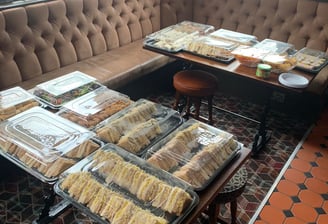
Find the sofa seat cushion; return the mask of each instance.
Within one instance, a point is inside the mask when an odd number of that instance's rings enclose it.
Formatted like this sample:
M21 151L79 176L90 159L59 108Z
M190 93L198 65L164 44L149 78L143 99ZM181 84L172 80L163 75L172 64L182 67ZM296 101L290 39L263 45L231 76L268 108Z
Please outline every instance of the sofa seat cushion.
M25 89L30 89L34 87L38 84L63 75L75 71L80 71L97 79L101 83L111 88L116 89L159 68L160 68L172 61L172 58L143 49L143 40L139 40L127 45L113 49L100 55L95 56L73 64L63 67L26 81L24 81L19 85Z

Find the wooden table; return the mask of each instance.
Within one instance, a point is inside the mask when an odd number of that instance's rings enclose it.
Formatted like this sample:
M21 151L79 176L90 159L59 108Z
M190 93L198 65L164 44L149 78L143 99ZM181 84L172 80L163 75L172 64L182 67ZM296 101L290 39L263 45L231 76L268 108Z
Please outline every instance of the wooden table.
M279 80L279 74L271 72L271 73L268 79L258 78L255 74L257 69L255 68L248 67L240 64L239 61L235 60L230 63L226 63L200 56L187 52L181 51L176 53L170 52L156 48L153 48L148 46L144 46L144 48L188 63L192 65L196 65L215 71L221 71L227 72L232 75L251 80L263 86L267 87L265 95L266 99L266 104L264 105L264 109L260 119L257 133L254 137L252 148L252 154L255 156L261 149L265 147L266 143L270 140L271 134L272 133L267 131L266 124L267 115L270 109L271 101L273 92L276 90L290 91L296 93L303 93L304 89L291 88L280 84ZM315 76L315 75L304 72L298 70L294 70L290 72L301 75L307 79L311 82Z
M223 171L207 188L202 191L198 192L199 198L199 203L184 220L182 223L185 224L191 224L195 223L197 219L201 214L207 207L215 198L218 193L220 192L223 187L239 169L248 159L249 158L252 150L244 147L241 151L239 156L234 159Z

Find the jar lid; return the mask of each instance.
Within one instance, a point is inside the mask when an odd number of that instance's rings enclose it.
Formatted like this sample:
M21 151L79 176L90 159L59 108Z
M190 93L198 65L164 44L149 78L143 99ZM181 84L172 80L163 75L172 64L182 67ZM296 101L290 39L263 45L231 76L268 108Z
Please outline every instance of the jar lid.
M258 66L257 66L259 69L268 71L271 70L271 66L268 64L258 64Z

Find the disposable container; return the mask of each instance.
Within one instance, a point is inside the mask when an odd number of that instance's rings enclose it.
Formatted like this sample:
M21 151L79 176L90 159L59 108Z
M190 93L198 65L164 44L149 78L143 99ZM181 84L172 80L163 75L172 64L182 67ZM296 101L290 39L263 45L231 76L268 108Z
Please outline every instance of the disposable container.
M47 183L52 183L56 181L60 173L100 147L101 143L96 140L92 140L94 133L88 130L40 107L34 107L12 117L5 122L0 124L0 153L5 157L13 162L40 180Z
M252 35L242 33L225 29L219 29L209 34L209 36L220 39L224 39L237 43L238 45L251 46L258 43L257 37Z
M243 146L235 140L233 135L229 133L193 119L190 119L166 137L151 147L144 156L146 161L156 167L162 169L183 180L191 186L194 190L198 191L202 190L238 155Z
M100 87L101 87L101 84L97 83L94 78L83 73L78 71L76 71L65 75L40 84L35 87L33 94L36 96L43 102L50 107L54 109L59 109L63 104L68 102L79 97Z
M321 69L327 65L328 61L328 55L324 52L317 50L304 47L295 54L297 61L296 68L309 72L314 73L318 73Z
M20 87L14 87L0 92L0 121L3 121L9 118L30 108L39 105L38 101L36 100L34 96L25 90Z
M128 106L132 103L128 96L107 88L108 87L103 86L95 90L80 97L65 104L58 113L59 115L80 125L89 129L94 128L98 124L114 114Z
M297 62L295 55L281 54L268 54L263 58L263 62L266 64L268 64L272 67L271 71L278 74L290 71L291 70L296 66Z
M54 187L56 193L62 197L70 201L76 207L99 223L113 223L117 220L125 221L120 223L155 223L180 223L192 210L197 205L199 201L198 195L186 184L168 173L150 166L146 161L111 144L107 144L95 153L86 158L63 173ZM150 217L163 221L161 222L152 222ZM173 192L180 192L176 194Z
M240 62L240 64L250 67L257 67L258 64L262 62L262 60L269 52L266 50L259 49L252 47L239 47L237 48L231 52L234 57Z
M188 44L184 50L192 53L212 59L214 59L219 61L228 62L233 61L234 57L231 52L239 45L234 42L232 42L228 40L221 39L216 39L209 36L200 36L200 37L194 40Z
M182 119L178 112L172 109L150 101L145 99L140 99L134 103L97 125L94 130L98 139L106 143L112 143L130 152L139 156L146 152L148 148L164 137L176 128L182 123Z

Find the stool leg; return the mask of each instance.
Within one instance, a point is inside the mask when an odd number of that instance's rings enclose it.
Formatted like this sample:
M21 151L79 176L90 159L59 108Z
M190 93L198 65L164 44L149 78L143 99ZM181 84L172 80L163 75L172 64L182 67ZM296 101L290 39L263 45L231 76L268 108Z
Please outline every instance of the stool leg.
M201 103L201 99L197 97L196 97L194 101L195 105L195 116L194 114L195 118L195 119L199 119L200 109Z
M208 99L208 108L209 120L209 124L213 125L211 124L213 124L212 111L213 103L212 105L213 101L213 95L207 97Z
M173 109L176 110L177 110L178 106L181 96L181 94L177 91L176 90L175 98L175 102L173 106Z
M189 96L188 96L186 100L186 111L185 118L188 119L189 119L190 113L191 104L191 100Z
M217 218L220 211L220 205L218 205L214 202L213 202L209 205L208 209L209 223L210 224L216 224L217 222Z
M234 200L230 202L230 206L231 218L231 224L236 224L237 218L236 219L237 213L237 199L234 199Z

